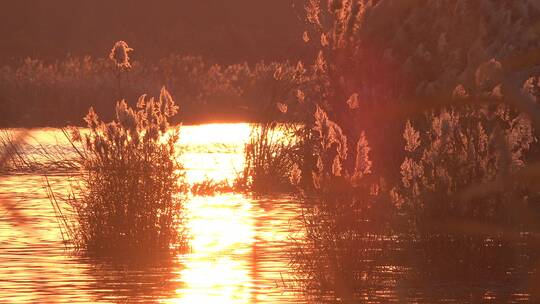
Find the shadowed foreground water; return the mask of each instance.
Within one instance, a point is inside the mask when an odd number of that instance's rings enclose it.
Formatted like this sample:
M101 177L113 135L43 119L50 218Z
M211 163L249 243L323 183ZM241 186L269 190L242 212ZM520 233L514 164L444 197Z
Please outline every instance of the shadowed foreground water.
M518 245L504 248L484 246L488 253L485 262L460 257L456 273L451 272L455 256L449 249L447 255L433 253L442 260L436 262L438 267L433 267L424 251L415 251L414 245L404 243L402 237L367 236L339 225L343 220L343 215L302 206L287 196L268 196L255 198L237 193L204 197L200 196L190 197L185 206L186 228L189 238L190 252L169 259L129 260L98 259L85 257L65 248L53 209L43 189L43 176L26 174L0 176L0 200L8 202L0 206L0 303L84 303L101 302L105 303L148 302L177 303L302 303L310 302L365 303L407 302L420 303L509 303L526 302L531 298L527 293L528 276L532 271L527 250ZM192 183L209 178L217 180L232 179L243 164L243 144L249 134L249 126L244 124L184 126L181 143L188 182ZM53 135L62 136L57 130L35 130L30 133L43 144L57 144ZM49 177L54 188L62 192L68 188L69 180L66 176L57 175ZM308 216L323 224L310 227L302 220Z

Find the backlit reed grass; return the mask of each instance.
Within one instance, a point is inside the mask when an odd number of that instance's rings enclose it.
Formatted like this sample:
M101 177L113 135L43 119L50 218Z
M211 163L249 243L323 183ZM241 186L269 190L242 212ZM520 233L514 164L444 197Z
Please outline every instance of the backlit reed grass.
M272 77L276 63L261 62L256 64L238 63L226 65L219 64L209 59L198 56L172 55L155 61L131 60L127 64L123 61L131 55L128 46L117 46L111 50L111 58L98 58L69 56L54 62L47 62L38 58L28 58L13 65L0 67L0 105L3 110L0 114L0 123L1 127L24 126L64 126L67 120L70 124L77 124L91 106L108 120L113 118L110 112L110 100L124 98L132 100L144 93L156 95L160 89L163 84L184 108L184 123L188 118L191 122L216 121L216 117L229 121L256 120L252 115L251 109L259 109L261 98L261 87L266 87L268 77Z
M76 247L90 254L120 254L165 252L182 245L181 223L182 219L182 207L186 188L181 171L183 166L177 161L177 152L175 146L179 136L179 127L170 128L168 120L177 113L178 108L167 90L162 88L159 98L148 98L144 95L140 97L135 108L131 108L124 99L116 104L116 119L107 123L100 119L91 107L85 119L89 132L82 133L78 128L70 128L69 139L77 149L78 159L82 167L76 182L72 184L71 193L66 201L75 220L73 225L69 215L61 214L64 231ZM53 205L58 205L57 200L51 191Z
M257 87L260 101L260 105L253 110L257 123L252 125L250 135L244 151L245 161L244 169L237 180L237 186L257 193L280 192L287 192L293 190L294 186L290 182L293 169L300 162L304 137L305 126L303 118L306 114L303 106L304 94L300 89L310 81L310 76L300 61L295 67L285 64L274 64L266 67L267 71L259 81L261 85Z
M253 125L249 140L246 144L245 149L245 164L240 183L244 185L248 189L258 193L264 193L276 191L288 191L292 190L290 179L291 171L298 157L297 130L297 126L289 124L280 124L273 122Z
M469 295L455 291L441 292L433 290L437 284L457 284L485 286L492 280L498 284L506 279L509 269L536 269L538 241L537 184L536 165L527 165L527 153L536 140L530 117L502 103L477 103L455 108L435 108L403 126L403 149L406 153L399 169L399 179L395 180L376 171L372 165L370 144L366 135L362 132L355 144L351 144L346 132L320 107L315 111L309 149L312 159L304 158L294 179L302 191L303 213L300 219L303 229L299 237L293 236L293 246L289 252L292 266L298 276L298 285L310 299L322 303L357 303L362 299L381 300L376 291L386 290L389 296L404 302L410 301L407 294L399 294L399 286L421 284L422 288L417 288L428 300L437 301L444 297L451 299L471 298L473 302L483 297L483 291L472 291ZM530 292L534 298L539 295L534 283L539 279L523 271L517 274L526 280L530 277L531 286L516 287L515 292ZM498 300L510 297L507 290L496 290L493 294Z
M384 58L374 61L369 48L369 22L380 25L378 18L361 18L372 5L331 0L327 10L317 1L308 1L306 16L321 36L321 47L313 67L319 75L314 86L304 91L304 103L313 105L303 121L305 128L304 150L293 175L302 195L304 213L301 219L305 234L294 242L296 246L291 251L292 266L299 272L299 281L308 295L315 295L317 302L359 303L364 300L378 302L376 291L399 292L399 286L409 283L422 285L427 299L437 302L443 297L481 302L485 290L464 295L450 292L435 294L433 284L455 284L487 286L492 281L505 282L509 269L524 269L518 279L529 282L516 292L531 293L531 299L538 300L538 225L538 167L536 154L539 112L537 105L539 98L537 68L525 67L521 73L515 73L510 61L481 58L468 63L469 82L460 85L457 77L443 77L428 84L410 76L393 78L401 72L395 65L376 65L394 57L386 52L376 53ZM423 68L441 64L439 76L454 70L454 66L440 59L432 60L430 64L412 66L410 58L398 62L421 77L428 77ZM392 265L393 283L373 286L384 273L378 265ZM496 289L493 296L501 302L510 297L507 290ZM391 258L386 256L389 248L398 248L403 253ZM356 34L368 36L355 41ZM463 48L480 47L464 43ZM380 39L382 43L399 41ZM408 81L414 90L409 94ZM411 38L425 39L423 34ZM400 301L408 302L406 294ZM325 18L327 12L335 15Z

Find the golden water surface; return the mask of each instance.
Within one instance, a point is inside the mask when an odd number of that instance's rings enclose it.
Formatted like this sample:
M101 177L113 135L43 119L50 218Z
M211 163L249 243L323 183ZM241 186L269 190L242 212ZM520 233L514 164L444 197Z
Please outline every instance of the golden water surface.
M117 260L109 258L91 258L65 247L53 207L44 190L44 177L38 174L0 175L0 303L218 303L441 303L524 303L530 300L525 282L532 269L511 261L527 260L530 255L519 248L509 247L508 256L503 249L493 248L489 252L502 257L472 271L467 267L475 267L475 256L467 265L466 256L458 256L462 265L455 274L448 274L445 260L434 268L413 246L407 250L397 236L377 237L347 228L343 220L351 217L320 211L314 203L306 202L303 207L292 198L284 195L255 196L241 193L232 193L209 196L190 195L184 205L185 228L190 248L189 252L170 258L142 260ZM207 180L232 181L243 167L244 145L250 134L249 124L210 124L182 127L178 147L181 152L178 157L184 165L187 182L193 184ZM29 143L70 150L61 130L50 129L29 130ZM47 177L57 193L66 193L74 179L66 173ZM453 252L436 253L453 260ZM308 223L305 216L318 218Z
M285 290L284 286L290 276L285 248L294 225L298 210L298 205L286 197L274 196L254 199L238 193L210 196L190 196L185 206L187 232L189 236L190 253L180 255L173 261L155 261L146 265L142 263L88 258L65 249L52 206L43 188L43 176L28 174L0 176L0 198L11 203L9 210L0 209L0 302L28 302L51 303L80 302L120 302L209 303L297 303L300 295ZM206 179L232 181L243 165L243 149L250 132L249 124L211 124L199 126L183 126L179 144L188 182L192 184ZM47 145L65 144L60 131L51 129L31 130L31 139ZM64 176L48 177L56 190L67 189L70 181Z

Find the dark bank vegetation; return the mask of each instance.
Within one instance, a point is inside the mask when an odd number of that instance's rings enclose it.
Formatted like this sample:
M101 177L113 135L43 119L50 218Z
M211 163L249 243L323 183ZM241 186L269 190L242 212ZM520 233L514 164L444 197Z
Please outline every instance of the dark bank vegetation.
M70 56L52 63L29 58L13 66L4 66L0 68L0 106L4 109L0 113L0 126L5 127L64 126L67 122L73 125L83 125L82 118L90 106L103 115L105 119L113 119L110 108L114 106L114 100L121 98L132 100L143 94L157 94L164 84L183 107L182 121L188 123L224 121L256 121L257 117L256 110L272 89L268 80L279 66L286 71L295 68L293 63L261 62L249 65L245 63L222 65L199 56L171 55L158 60L151 61L131 60L129 70L118 70L113 62L106 58L76 57ZM179 122L179 118L173 118L173 123Z
M301 105L304 113L298 144L282 151L295 151L287 166L274 165L272 177L288 175L305 203L304 222L311 246L300 243L292 255L293 264L300 273L300 281L307 293L318 292L318 301L343 301L353 303L376 296L376 291L393 281L428 284L425 293L434 292L433 299L469 297L468 301L480 301L487 290L481 288L466 295L446 293L436 284L500 284L511 280L512 288L496 290L494 297L502 301L512 301L513 293L527 292L536 300L539 280L536 270L539 226L537 137L540 64L538 23L540 11L532 2L473 1L323 1L306 0L306 18L310 26L303 37L309 47L319 50L318 55L306 68L312 76L307 86L298 86L302 99L283 104L279 99L273 102L278 108L291 108ZM281 162L281 150L266 154L251 152L247 171ZM396 277L378 280L385 265L395 265L404 271ZM248 148L264 145L267 135L255 134ZM391 257L386 256L389 242L405 252ZM258 174L251 174L255 186Z

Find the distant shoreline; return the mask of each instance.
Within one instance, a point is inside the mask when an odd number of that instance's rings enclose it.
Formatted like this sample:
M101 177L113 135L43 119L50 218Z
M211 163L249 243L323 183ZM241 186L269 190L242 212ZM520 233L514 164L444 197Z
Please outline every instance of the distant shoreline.
M179 122L175 122L174 125L176 126L180 125L191 126L209 124L215 124L224 123L228 124L239 123L257 123L256 121L248 119L236 118L217 118L213 119L189 119L185 121ZM33 124L29 125L25 124L4 124L0 122L0 129L28 129L51 128L60 128L68 126L85 127L84 123L81 118L81 123L73 123L68 121L64 124L52 123L54 124Z
M260 123L260 121L253 119L248 116L240 117L228 117L225 116L221 117L216 117L212 118L208 117L204 118L189 118L183 121L175 121L171 124L174 126L193 126L211 124L225 124L248 123ZM0 121L0 129L30 129L53 128L60 128L69 126L86 127L82 118L80 123L75 123L67 121L63 124L59 123L55 123L33 124L4 124ZM289 122L294 122L292 121L286 121Z

